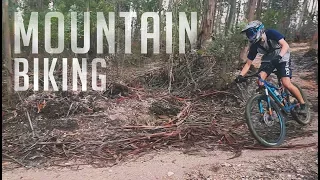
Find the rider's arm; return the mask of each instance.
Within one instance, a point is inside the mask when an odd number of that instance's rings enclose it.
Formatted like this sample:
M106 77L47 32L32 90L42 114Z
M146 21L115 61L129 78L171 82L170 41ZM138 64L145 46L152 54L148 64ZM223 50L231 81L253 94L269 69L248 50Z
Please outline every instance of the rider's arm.
M250 46L249 52L247 56L248 59L247 59L246 63L240 73L240 75L244 76L249 70L253 60L256 58L257 52L257 46L255 45L251 45L253 46Z
M286 42L283 38L279 40L279 44L281 45L281 50L279 54L282 58L287 52L289 50L289 46L287 42Z
M268 37L269 38L276 41L280 44L281 48L279 55L282 57L286 54L289 49L289 45L288 44L285 40L285 37L280 33L276 30L272 29L271 29L266 32L266 33Z
M252 62L253 61L248 59L241 72L240 71L240 75L245 76L243 75L247 75L246 74L249 70L252 63Z

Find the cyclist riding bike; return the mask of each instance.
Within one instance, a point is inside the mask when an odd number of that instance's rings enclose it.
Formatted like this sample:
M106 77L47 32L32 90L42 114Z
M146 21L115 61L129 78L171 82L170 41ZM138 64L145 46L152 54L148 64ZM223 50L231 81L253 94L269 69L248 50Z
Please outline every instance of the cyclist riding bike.
M304 100L301 94L297 88L291 82L292 72L290 67L291 63L289 46L287 42L285 41L285 37L277 31L273 29L265 29L263 24L259 21L255 20L256 21L249 22L246 26L241 32L245 34L248 39L250 43L250 47L246 63L240 73L235 80L236 84L237 83L245 82L247 80L244 77L249 70L252 63L258 53L263 54L260 67L264 68L259 70L262 72L259 73L262 79L264 80L276 69L278 73L278 76L281 80L282 85L288 90L296 97L300 104L300 108L298 110L299 114L306 114L306 105ZM261 85L262 85L262 82L257 82Z

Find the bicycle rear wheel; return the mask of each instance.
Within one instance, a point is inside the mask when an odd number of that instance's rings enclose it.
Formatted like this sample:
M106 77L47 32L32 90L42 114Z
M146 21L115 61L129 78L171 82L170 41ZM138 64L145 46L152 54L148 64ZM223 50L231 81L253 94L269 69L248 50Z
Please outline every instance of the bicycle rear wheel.
M292 83L293 85L297 87L302 96L306 104L306 114L298 114L294 108L291 112L292 117L300 124L302 125L306 125L310 123L311 119L311 115L309 102L308 102L306 94L303 91L296 83ZM289 98L294 98L295 103L298 103L298 101L288 90ZM298 106L295 108L299 108Z
M270 103L271 107L272 115L270 115L269 110L269 106L267 102L267 96L263 94L258 94L251 97L248 101L246 107L245 114L248 127L251 133L256 140L261 144L268 147L277 146L283 143L285 136L286 132L285 121L281 113L280 109L273 100L270 99Z

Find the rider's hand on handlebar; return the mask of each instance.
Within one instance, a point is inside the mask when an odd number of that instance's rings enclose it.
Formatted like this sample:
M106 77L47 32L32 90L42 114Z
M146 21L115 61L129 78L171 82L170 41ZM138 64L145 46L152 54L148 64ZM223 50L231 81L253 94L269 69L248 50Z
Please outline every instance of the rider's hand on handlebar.
M238 75L236 79L235 80L236 84L237 83L245 82L247 79L242 76L243 75Z

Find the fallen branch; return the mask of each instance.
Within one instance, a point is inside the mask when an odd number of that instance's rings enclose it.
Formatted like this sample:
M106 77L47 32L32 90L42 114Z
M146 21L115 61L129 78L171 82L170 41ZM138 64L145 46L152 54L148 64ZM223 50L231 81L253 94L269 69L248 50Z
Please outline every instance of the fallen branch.
M169 128L174 126L174 124L168 124L170 125L160 126L126 126L120 127L118 128L131 129L146 129L153 130L160 129Z
M24 109L25 111L29 122L30 128L31 128L33 137L35 137L34 129L33 126L29 113L25 107ZM17 92L20 100L21 100L22 103L23 101L21 97L19 92Z
M242 150L238 150L234 153L236 154L230 158L226 159L229 160L234 159L241 156L242 154Z
M72 102L70 106L67 114L66 117L68 117L71 109L73 105L73 104Z
M139 140L150 139L153 137L159 137L163 136L166 137L170 137L178 135L178 134L182 132L179 130L175 131L174 131L167 133L169 132L163 132L151 134L144 136L145 137L133 138L131 139L130 142L131 143Z
M311 143L309 144L302 144L290 145L275 147L264 147L260 146L262 147L256 146L245 146L243 147L247 149L258 150L281 150L296 149L311 147L317 145L317 143Z
M30 127L31 128L33 137L35 137L35 135L33 125L28 111L25 109L28 119Z
M191 104L189 101L186 106L176 117L179 119L186 115L189 110L191 106Z
M2 155L12 160L23 167L27 167L25 165L16 159L5 153L2 153Z
M225 94L233 96L237 98L238 99L242 99L240 98L236 95L232 93L225 91L217 91L215 90L210 92L204 93L199 94L199 97L204 97L212 95L221 94Z
M70 144L73 142L39 142L35 144L40 145L59 145L66 144Z
M170 96L173 98L180 101L189 101L193 99L190 98L182 98L174 96Z

